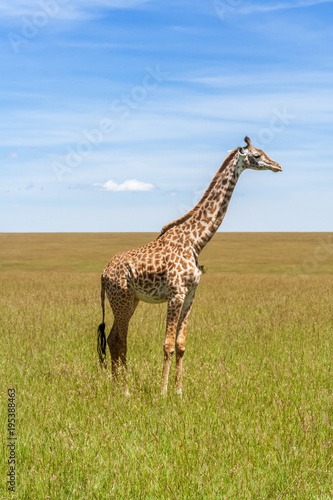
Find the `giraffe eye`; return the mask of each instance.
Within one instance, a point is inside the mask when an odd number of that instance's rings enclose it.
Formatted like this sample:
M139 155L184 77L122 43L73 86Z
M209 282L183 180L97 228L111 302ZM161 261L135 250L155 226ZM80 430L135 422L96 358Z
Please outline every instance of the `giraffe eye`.
M254 154L253 156L254 158L259 159L260 158L260 154Z

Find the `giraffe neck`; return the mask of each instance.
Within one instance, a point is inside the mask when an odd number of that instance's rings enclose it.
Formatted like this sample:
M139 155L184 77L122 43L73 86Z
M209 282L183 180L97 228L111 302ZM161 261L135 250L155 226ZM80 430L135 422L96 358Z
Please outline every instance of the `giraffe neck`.
M238 155L232 153L225 161L213 179L210 185L202 198L190 213L192 215L178 227L186 235L190 229L189 239L193 247L195 254L198 255L214 235L224 219L232 194L243 167L239 164Z

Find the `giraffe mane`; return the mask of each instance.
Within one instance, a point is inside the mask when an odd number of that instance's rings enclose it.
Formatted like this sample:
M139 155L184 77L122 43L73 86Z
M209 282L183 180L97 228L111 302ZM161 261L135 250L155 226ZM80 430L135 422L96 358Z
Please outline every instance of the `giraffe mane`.
M231 160L233 159L237 152L237 149L233 149L225 159L222 164L217 173L216 173L209 186L200 200L195 206L195 207L183 216L168 224L163 227L160 233L157 238L161 237L164 234L170 229L181 224L189 219L193 214L197 212L206 200L218 181L222 172L223 172Z

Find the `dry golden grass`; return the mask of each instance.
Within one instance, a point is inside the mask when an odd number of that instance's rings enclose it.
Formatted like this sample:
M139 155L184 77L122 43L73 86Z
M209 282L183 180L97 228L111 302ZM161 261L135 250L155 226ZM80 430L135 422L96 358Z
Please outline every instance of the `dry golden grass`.
M201 254L201 262L212 272L260 273L313 274L332 273L333 265L333 233L217 233ZM150 233L63 233L11 234L1 233L0 238L0 271L12 270L43 271L90 271L100 273L108 260L116 253L134 247L143 245L155 238L158 234Z

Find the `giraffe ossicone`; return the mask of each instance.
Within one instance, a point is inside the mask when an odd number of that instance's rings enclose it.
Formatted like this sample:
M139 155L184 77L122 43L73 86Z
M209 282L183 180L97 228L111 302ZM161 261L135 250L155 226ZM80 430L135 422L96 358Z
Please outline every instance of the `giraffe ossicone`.
M159 236L147 245L115 255L105 268L101 278L101 297L103 320L98 330L98 351L101 364L105 366L106 347L105 326L105 293L113 310L114 322L107 340L111 355L112 374L117 377L119 369L123 374L127 394L126 373L127 334L129 322L140 300L151 303L167 302L167 321L164 345L164 360L162 376L162 394L166 395L172 354L176 351L176 393L182 394L182 365L185 349L186 329L195 294L202 272L198 257L201 251L214 235L223 220L239 176L245 169L282 171L280 165L267 156L263 151L253 147L249 138L245 137L246 146L233 149L224 161L202 197L195 207L182 217L163 227Z

